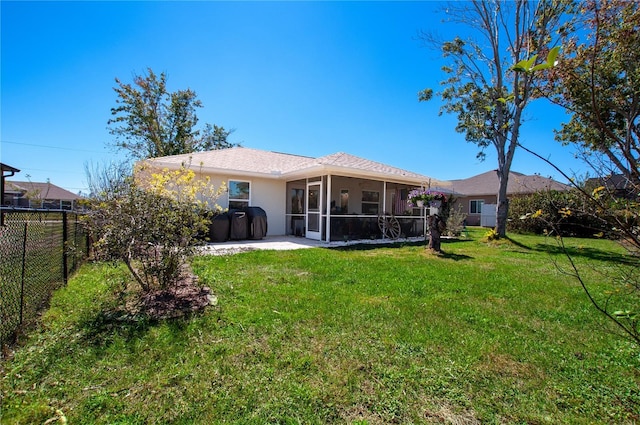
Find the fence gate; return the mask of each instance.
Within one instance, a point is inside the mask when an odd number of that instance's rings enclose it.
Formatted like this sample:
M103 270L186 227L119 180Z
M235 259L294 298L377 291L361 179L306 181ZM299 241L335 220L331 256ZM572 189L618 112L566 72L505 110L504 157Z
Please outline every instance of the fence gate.
M481 218L480 225L483 227L490 227L492 228L496 226L497 220L497 204L483 204L481 211Z

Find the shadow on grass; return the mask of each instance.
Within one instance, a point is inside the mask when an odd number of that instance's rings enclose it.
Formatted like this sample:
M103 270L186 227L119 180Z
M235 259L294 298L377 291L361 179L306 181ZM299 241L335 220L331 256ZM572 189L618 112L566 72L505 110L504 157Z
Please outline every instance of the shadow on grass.
M181 334L187 327L192 317L199 313L196 312L178 317L158 319L142 314L130 314L118 309L107 309L99 310L94 316L88 317L78 323L78 327L83 331L83 339L86 343L98 348L108 348L115 340L121 340L130 343L142 339L151 331L155 328L162 325L168 326L172 334Z
M397 248L410 247L427 246L428 241L424 240L415 241L407 242L408 241L393 243L362 243L344 246L335 247L331 247L327 249L341 251L364 251L382 248ZM441 243L444 244L471 242L473 239L446 238L442 238Z
M504 238L510 244L527 251L548 253L550 255L568 255L572 257L580 257L592 260L596 260L606 262L613 262L619 264L633 265L640 266L640 258L634 256L621 254L616 252L608 251L590 247L579 247L567 246L563 247L559 244L550 242L544 243L537 243L531 247L509 237Z
M364 251L373 250L381 248L399 248L424 245L426 243L423 241L418 241L414 242L410 242L386 243L361 243L350 245L335 247L331 247L327 249L333 250L340 251Z
M144 337L150 329L157 325L158 321L154 321L144 317L138 317L127 315L120 311L109 309L101 310L94 316L85 318L78 323L78 327L83 330L83 338L87 343L97 347L104 347L109 345L114 339L121 339L129 342Z
M469 260L473 259L473 257L467 255L461 254L449 253L445 251L441 251L438 255L438 257L454 260L454 261Z
M507 240L512 244L520 248L528 250L531 250L532 248L526 245L511 238L507 236L505 239Z
M609 251L605 251L600 249L588 247L563 247L558 245L538 243L532 249L552 255L563 255L567 254L573 257L578 257L605 262L612 262L620 264L640 266L640 258Z
M407 247L423 247L426 249L428 241L422 240L421 241L392 243L378 244L365 243L339 247L333 247L328 249L340 251L364 251L373 250L381 248L391 248L391 249ZM455 261L472 259L473 257L467 255L461 254L448 253L443 251L437 254L437 256L442 258L451 259ZM472 242L472 239L448 238L444 238L440 241L442 245L451 245L461 243Z

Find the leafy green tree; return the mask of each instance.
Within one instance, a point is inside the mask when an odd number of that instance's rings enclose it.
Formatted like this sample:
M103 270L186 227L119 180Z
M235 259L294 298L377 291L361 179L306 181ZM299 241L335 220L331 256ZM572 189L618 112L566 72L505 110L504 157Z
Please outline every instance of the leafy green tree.
M478 158L484 159L486 148L493 146L497 155L497 173L499 181L496 231L499 237L506 236L508 212L507 186L509 173L518 142L525 108L536 95L532 72L519 72L513 69L513 64L518 64L523 70L530 71L545 68L545 64L535 65L538 55L557 54L557 50L551 50L553 30L559 27L563 13L567 7L566 2L551 0L534 1L474 0L469 2L455 2L448 5L446 11L452 22L463 24L474 33L474 37L456 37L451 41L442 42L428 33L421 33L422 38L428 45L438 47L450 63L442 69L448 77L440 84L445 88L439 93L444 103L441 112L456 114L458 119L456 131L464 133L467 141L476 144L479 148ZM419 101L426 101L432 98L433 90L429 88L419 92Z
M638 165L640 154L640 37L640 3L632 1L602 1L588 0L580 3L572 19L564 28L562 44L567 55L548 74L544 91L551 101L561 106L572 116L556 134L556 138L563 143L581 147L586 159L593 167L596 175L621 174L638 190L640 181L640 172Z
M196 110L203 105L197 98L195 92L191 89L168 92L166 85L166 74L162 73L158 76L149 68L146 75L134 75L133 84L126 84L116 78L117 87L113 87L117 95L117 106L111 109L112 118L108 121L110 134L116 136L115 147L127 150L133 159L142 159L231 147L235 145L227 141L230 132L219 126L207 124L202 132L196 128L198 121Z

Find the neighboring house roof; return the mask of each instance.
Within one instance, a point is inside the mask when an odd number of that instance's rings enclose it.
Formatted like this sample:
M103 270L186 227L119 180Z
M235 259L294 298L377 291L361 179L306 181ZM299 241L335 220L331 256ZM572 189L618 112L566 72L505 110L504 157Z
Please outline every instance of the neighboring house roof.
M4 172L8 172L12 173L12 175L18 172L20 172L20 170L16 168L6 164L2 163L0 163L0 169L4 175Z
M629 199L633 199L638 198L640 189L637 184L632 181L629 177L621 174L614 174L610 175L586 179L585 188L590 191L597 187L602 186L614 196Z
M62 200L69 201L81 199L82 197L55 185L50 183L12 181L6 181L6 193L24 193L33 194L36 198L51 200Z
M450 183L438 180L416 173L341 152L317 158L274 152L242 147L233 148L154 158L147 161L154 167L175 169L183 164L190 165L192 169L210 173L243 175L277 179L285 179L289 180L301 178L313 174L332 174L336 173L347 176L367 178L406 183L412 183L418 185L430 183L432 187L437 187L444 190L450 187Z
M604 186L608 189L613 190L622 190L633 189L633 184L630 179L625 176L621 174L612 174L612 175L590 178L586 180L585 185L589 188L594 188L598 186Z
M554 190L563 191L568 190L570 186L563 184L552 179L538 175L527 175L516 172L510 172L507 187L507 195L531 193L543 190ZM452 180L452 187L455 193L459 193L462 196L496 195L499 188L499 183L496 169L465 179Z

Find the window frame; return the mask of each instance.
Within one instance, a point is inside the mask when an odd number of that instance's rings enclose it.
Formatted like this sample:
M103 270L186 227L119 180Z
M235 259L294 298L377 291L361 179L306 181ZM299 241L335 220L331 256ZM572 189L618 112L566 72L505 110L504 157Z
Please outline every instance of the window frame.
M251 204L251 181L248 180L230 179L229 178L227 191L228 195L228 205L229 209L241 209L244 207L249 207ZM248 187L246 197L232 197L232 194L236 196L235 187L239 184L246 184ZM232 187L233 185L234 193L232 193ZM239 192L242 194L244 192Z
M485 204L484 199L473 199L469 201L469 214L481 215L482 211L482 206ZM478 203L480 207L478 211ZM475 205L475 208L472 207ZM474 209L476 210L474 213Z

